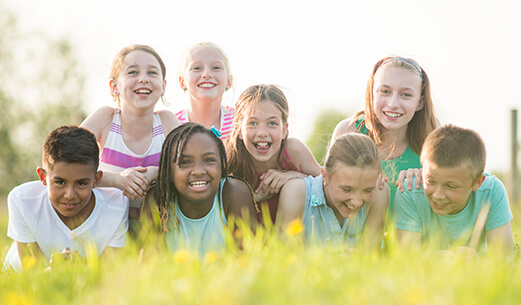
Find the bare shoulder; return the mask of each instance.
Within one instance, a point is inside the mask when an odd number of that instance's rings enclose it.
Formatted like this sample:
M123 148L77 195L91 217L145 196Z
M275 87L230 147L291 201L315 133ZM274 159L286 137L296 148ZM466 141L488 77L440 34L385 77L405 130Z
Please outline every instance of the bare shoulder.
M349 133L351 133L356 131L355 120L351 117L343 120L337 124L334 131L332 136L332 140L333 140L344 134Z
M82 122L80 126L89 130L94 133L97 139L99 139L104 129L109 128L114 116L115 108L108 106L103 106L96 110L91 114Z
M304 211L306 198L306 184L304 179L292 179L287 182L281 189L279 198L278 217L282 223L286 223L295 219L301 217Z
M177 118L171 111L167 110L159 110L161 111L157 111L161 119L161 121L165 135L168 135L168 133L177 127L181 124Z
M228 177L224 183L222 191L223 205L226 216L230 213L238 215L244 206L252 211L254 210L254 204L253 193L249 185L244 181L238 178ZM253 211L251 215L255 214Z
M385 183L384 187L381 191L377 186L374 196L369 203L367 207L369 214L373 210L383 211L387 211L388 205L389 207L390 189L387 183Z

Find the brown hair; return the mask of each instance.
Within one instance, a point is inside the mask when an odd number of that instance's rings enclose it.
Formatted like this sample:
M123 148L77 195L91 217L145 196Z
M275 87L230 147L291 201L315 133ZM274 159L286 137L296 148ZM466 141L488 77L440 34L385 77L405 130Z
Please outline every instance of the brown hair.
M328 175L330 175L335 171L338 164L340 163L346 166L358 167L360 168L375 167L381 170L381 168L378 150L373 140L369 137L365 135L357 133L348 133L339 137L333 142L329 148L325 158L324 167Z
M426 73L416 62L411 59L398 57L385 57L377 62L373 68L371 75L367 83L365 109L355 114L353 118L355 121L362 115L366 116L363 123L359 125L359 130L365 125L368 131L368 136L372 138L378 146L382 143L382 139L385 135L384 128L378 120L374 111L374 98L373 94L374 84L374 77L377 70L384 66L389 66L407 69L417 74L422 79L421 94L421 101L423 101L423 105L422 109L416 112L411 120L408 124L407 133L408 144L415 153L420 154L422 146L428 134L437 127L436 118L434 112L434 108L430 91L430 82Z
M239 138L243 121L247 117L248 111L258 103L262 101L268 101L273 103L281 113L281 117L283 124L287 124L289 113L288 105L286 97L280 88L274 85L259 84L249 87L243 92L236 103L235 108L234 127L230 138L227 144L229 171L234 175L244 179L253 187L256 185L257 176L252 159L245 146L243 141ZM296 168L283 152L285 145L286 138L282 139L281 147L278 158L278 164L279 168L289 167L291 169L296 170Z
M436 129L428 135L422 149L421 160L422 164L426 160L435 164L439 167L453 168L468 165L472 173L473 178L478 179L484 172L486 161L486 151L484 143L478 133L472 130L459 127L449 124Z

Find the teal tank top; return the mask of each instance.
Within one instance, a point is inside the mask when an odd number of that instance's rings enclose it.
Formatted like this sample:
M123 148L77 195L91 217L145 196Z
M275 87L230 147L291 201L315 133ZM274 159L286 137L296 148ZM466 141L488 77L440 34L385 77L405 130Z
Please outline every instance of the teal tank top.
M345 219L343 225L340 226L333 210L327 205L323 190L323 177L320 175L316 177L311 176L303 178L306 184L306 199L304 213L302 221L304 226L306 239L311 243L338 245L346 245L349 247L356 247L362 233L367 217L365 206L358 212L354 218L349 219Z
M421 168L420 156L413 151L408 144L405 151L402 155L395 159L388 160L384 160L380 159L382 168L384 174L389 180L388 184L390 189L390 198L388 214L388 221L390 221L392 215L393 208L393 204L397 188L394 184L398 178L399 174L402 170L406 170L410 168ZM359 117L356 121L355 126L358 131L359 125L363 123L364 119L363 117ZM358 132L367 135L368 131L364 124Z
M174 206L179 222L179 232L172 227L170 231L165 235L167 248L172 252L182 249L197 253L202 257L210 251L220 251L224 250L225 244L225 229L227 225L227 220L224 211L221 191L227 178L221 178L219 188L215 195L212 208L208 214L199 219L192 219L185 216L180 209L176 198ZM171 219L173 219L173 213L170 212Z

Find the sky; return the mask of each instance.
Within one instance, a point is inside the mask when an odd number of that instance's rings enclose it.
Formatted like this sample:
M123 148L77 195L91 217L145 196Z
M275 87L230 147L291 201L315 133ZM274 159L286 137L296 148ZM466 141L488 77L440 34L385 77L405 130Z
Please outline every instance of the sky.
M176 72L183 51L196 42L211 41L221 46L229 58L235 83L234 89L225 94L223 104L232 105L243 90L250 85L268 83L280 85L287 95L291 113L290 134L305 141L310 137L316 115L322 110L331 109L350 116L363 108L366 83L374 64L383 57L393 55L413 58L423 67L430 79L436 115L442 124L449 123L476 130L484 138L488 154L486 171L510 171L510 109L521 108L521 61L517 59L521 51L521 19L517 16L521 9L521 0L441 0L433 1L411 0L367 0L363 1L335 0L308 1L304 0L183 0L160 1L108 0L74 1L66 0L0 0L0 4L10 9L17 16L20 28L26 32L42 32L52 38L68 38L75 48L86 78L85 110L89 113L104 105L112 105L108 84L108 77L112 59L122 47L135 43L151 45L159 52L167 67L167 86L165 95L171 106L157 105L174 111L188 106L188 98L178 86Z

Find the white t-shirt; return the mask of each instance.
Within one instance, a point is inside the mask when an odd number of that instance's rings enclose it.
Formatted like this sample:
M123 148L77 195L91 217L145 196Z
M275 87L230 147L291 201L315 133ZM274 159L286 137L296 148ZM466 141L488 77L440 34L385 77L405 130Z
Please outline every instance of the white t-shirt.
M106 247L123 247L126 243L126 234L128 227L128 199L123 195L121 190L109 188L98 189L94 187L93 192L96 200L94 208L90 216L78 227L73 230L69 229L58 216L49 199L47 189L40 181L33 181L18 186L11 191L8 197L8 203L9 219L7 235L17 242L26 243L36 242L49 262L52 253L62 252L65 247L69 247L73 251L78 250L81 256L85 256L85 248L90 244L96 247L98 255L101 255ZM13 244L6 257L5 263L10 265L16 269L21 266L15 242Z

